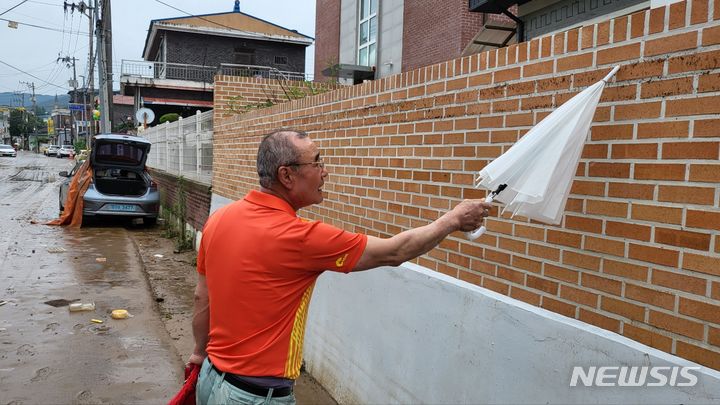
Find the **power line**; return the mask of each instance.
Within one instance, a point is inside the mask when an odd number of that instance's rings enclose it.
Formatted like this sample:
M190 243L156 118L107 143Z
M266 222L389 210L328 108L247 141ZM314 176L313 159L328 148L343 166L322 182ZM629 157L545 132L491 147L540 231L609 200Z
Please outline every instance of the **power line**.
M16 5L5 11L1 13L0 12L0 16L1 16L18 7L28 1L29 0L24 0L22 1Z
M0 18L0 20L10 22L15 22L19 24L42 29L58 32L64 32L63 30L56 28L47 27L31 24L18 21L14 20L9 20L4 18ZM88 34L78 32L78 35L83 35L87 36Z
M7 66L20 72L28 75L47 84L58 88L62 90L67 91L67 88L62 87L52 83L46 81L30 73L24 71L20 69L1 60L0 59L0 64L6 65Z
M45 20L45 19L35 16L15 11L13 14L13 16L17 15L23 17L38 21L38 23L43 23L46 25L51 25L55 22L53 21Z
M51 3L43 2L39 1L29 0L30 3L40 4L45 5L61 7L63 7L64 6L55 3Z

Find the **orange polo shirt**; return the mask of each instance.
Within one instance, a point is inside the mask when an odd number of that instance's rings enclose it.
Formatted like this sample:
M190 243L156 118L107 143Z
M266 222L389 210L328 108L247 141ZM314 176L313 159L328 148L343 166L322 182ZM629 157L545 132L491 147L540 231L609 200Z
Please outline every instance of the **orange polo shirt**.
M367 243L366 235L350 233L318 221L307 221L298 217L290 205L280 198L258 191L252 191L243 199L221 208L210 217L205 226L197 260L198 272L206 276L210 305L210 328L207 352L214 365L223 371L244 376L298 378L300 371L306 318L310 299L316 279L325 270L350 272L361 256Z

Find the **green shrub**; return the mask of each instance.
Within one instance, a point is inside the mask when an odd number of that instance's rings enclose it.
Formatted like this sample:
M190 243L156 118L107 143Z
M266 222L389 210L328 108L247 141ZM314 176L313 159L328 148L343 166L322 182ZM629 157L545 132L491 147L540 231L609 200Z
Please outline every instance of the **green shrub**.
M162 124L166 122L174 122L178 120L180 116L180 115L176 113L170 113L162 115L159 119L159 123Z

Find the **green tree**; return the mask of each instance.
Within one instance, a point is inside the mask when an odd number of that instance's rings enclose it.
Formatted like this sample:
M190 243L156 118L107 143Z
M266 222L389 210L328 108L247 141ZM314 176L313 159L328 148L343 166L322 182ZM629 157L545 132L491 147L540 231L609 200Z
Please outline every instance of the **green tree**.
M45 124L42 119L41 119L31 112L28 111L23 108L19 108L11 111L9 121L9 132L12 137L21 137L23 140L22 147L26 149L29 147L29 135L35 133L38 129L43 128Z
M27 123L26 116L27 112L23 109L15 109L11 110L9 120L9 132L12 137L18 137L22 136L27 133Z

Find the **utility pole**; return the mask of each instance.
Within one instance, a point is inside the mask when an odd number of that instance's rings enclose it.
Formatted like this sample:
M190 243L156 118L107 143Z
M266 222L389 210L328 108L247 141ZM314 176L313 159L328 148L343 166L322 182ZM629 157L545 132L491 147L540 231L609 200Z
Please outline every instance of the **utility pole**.
M32 106L32 112L31 112L33 116L37 116L36 104L35 87L34 82L25 82L21 81L20 83L25 85L31 90L32 94L31 98ZM23 140L25 150L29 150L30 137L30 133L26 133L27 137ZM34 122L35 121L33 117L33 132L35 132ZM29 116L28 121L29 123Z
M94 95L94 74L95 60L94 58L95 54L93 50L93 36L94 20L97 16L93 13L94 7L88 7L89 27L89 45L88 76L89 94L90 104L93 105ZM90 124L86 134L86 148L90 149L90 143L94 133L94 123L92 111L91 112L89 119ZM91 4L93 0L88 0ZM80 4L84 4L82 1Z
M31 95L32 109L33 113L37 113L36 108L36 104L35 87L34 82L25 82L21 81L20 83L26 85L31 91L32 97Z
M77 88L76 65L75 67L76 58L67 56L63 58L58 57L56 62L65 62L68 68L72 66L73 72L73 80L71 81L71 85L73 88L73 98L70 102L77 103ZM76 134L74 114L75 115L74 109L70 108L71 128L71 143L75 143L77 132Z
M97 36L99 60L98 59L100 96L99 98L101 112L100 123L100 129L101 133L108 133L112 132L112 99L113 95L112 64L112 37L111 14L111 0L100 0L101 6L100 5L101 14L97 24Z
M94 78L95 56L93 44L93 36L95 24L96 13L94 12L97 8L92 5L93 0L87 0L91 4L86 4L83 0L78 4L64 2L64 9L66 13L69 8L73 12L76 10L89 18L89 45L88 68L89 99L91 104L93 103L94 87ZM89 148L91 139L94 134L94 124L92 121L92 110L89 117L90 124L86 136L86 147Z
M13 93L13 106L16 107L23 107L24 109L25 95L23 91L16 91L14 92Z
M86 117L87 115L87 89L85 80L85 76L80 75L80 76L83 80L83 86L82 84L83 94L83 107L81 117L86 129L86 133L87 135L88 127L88 122ZM86 148L90 150L90 144L86 142Z

